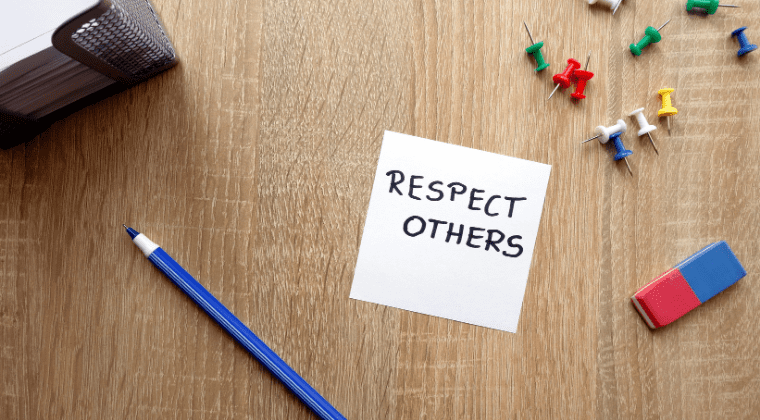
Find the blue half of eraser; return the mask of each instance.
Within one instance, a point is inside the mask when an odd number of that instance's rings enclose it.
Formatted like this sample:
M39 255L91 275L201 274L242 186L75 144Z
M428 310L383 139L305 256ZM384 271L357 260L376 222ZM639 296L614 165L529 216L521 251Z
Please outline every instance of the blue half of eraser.
M691 256L676 266L701 302L705 302L738 281L747 274L745 270L725 241L721 241L709 245Z

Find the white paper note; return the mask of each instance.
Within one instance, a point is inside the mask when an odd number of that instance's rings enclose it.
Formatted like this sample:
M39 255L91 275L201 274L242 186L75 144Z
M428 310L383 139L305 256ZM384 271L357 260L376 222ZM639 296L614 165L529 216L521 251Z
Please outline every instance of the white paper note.
M26 43L39 37L45 35L45 39L49 42L53 31L72 18L95 6L98 2L94 0L29 0L13 1L9 0L0 2L0 56L13 48L23 48Z
M364 229L350 297L356 299L510 332L516 332L551 168L548 165L387 131L384 137Z

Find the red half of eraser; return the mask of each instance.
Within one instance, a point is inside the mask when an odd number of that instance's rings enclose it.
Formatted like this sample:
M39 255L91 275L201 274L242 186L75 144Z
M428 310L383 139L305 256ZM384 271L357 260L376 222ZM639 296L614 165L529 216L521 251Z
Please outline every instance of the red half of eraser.
M631 299L637 310L650 328L658 328L666 325L676 320L701 304L697 296L681 273L677 268L672 268L639 290Z

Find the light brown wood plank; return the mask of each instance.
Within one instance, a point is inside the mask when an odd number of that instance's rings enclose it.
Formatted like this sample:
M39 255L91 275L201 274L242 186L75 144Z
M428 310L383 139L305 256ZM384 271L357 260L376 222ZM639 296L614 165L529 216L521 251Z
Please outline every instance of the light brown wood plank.
M26 144L0 152L0 418L17 419L84 418L309 419L316 417L149 263L129 241L120 223L132 225L158 242L349 419L520 419L524 418L667 419L756 418L760 415L760 345L758 272L760 268L760 142L760 52L738 60L731 30L747 24L749 41L760 42L760 4L739 0L740 9L722 9L709 18L685 14L683 2L624 1L616 15L585 2L528 1L345 0L315 1L154 0L181 60L176 68L66 118ZM391 130L553 165L518 331L511 334L348 299L383 130ZM628 300L638 288L708 243L726 239L750 275L664 330L649 331ZM552 78L572 56L582 62L592 50L587 100L574 104L565 90L547 102ZM580 145L599 124L612 125L618 118L627 121L624 143L632 152L633 177L596 142ZM627 45L640 39L646 26L657 27L672 17L659 42L633 58ZM662 87L675 88L671 136L656 114ZM537 75L522 21L526 21L552 67ZM641 106L654 125L659 157L628 113Z

